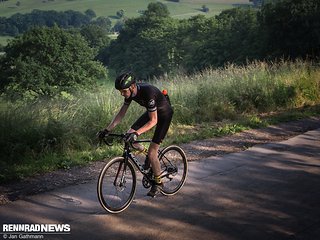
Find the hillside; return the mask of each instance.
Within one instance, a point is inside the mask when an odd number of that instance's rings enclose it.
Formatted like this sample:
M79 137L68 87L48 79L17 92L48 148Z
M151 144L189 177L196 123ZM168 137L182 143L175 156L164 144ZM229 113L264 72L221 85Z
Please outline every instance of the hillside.
M139 16L139 11L145 10L150 2L157 2L152 0L134 0L136 1L128 0L55 0L7 0L9 1L0 2L0 17L9 17L16 13L28 13L35 9L44 10L53 10L60 11L73 10L83 12L89 9L94 10L98 16L107 16L112 19L116 19L116 12L122 8L125 12L125 16L130 17L134 17ZM208 16L212 16L219 13L223 10L231 7L235 4L248 4L249 0L182 0L178 3L165 0L158 1L166 4L172 16L176 18L187 18L194 15L201 14L206 14L201 11L201 7L204 5L209 8Z

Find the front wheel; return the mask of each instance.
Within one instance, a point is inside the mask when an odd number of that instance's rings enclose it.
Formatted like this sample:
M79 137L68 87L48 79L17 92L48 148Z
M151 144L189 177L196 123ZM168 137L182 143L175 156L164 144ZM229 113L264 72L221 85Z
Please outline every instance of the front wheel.
M159 154L159 158L161 167L161 178L164 185L162 192L165 195L173 195L177 193L182 187L185 182L187 175L188 169L188 165L186 156L184 152L180 147L176 146L168 146L162 150Z
M136 174L133 165L129 160L126 164L124 157L117 157L108 162L101 171L99 177L97 187L97 192L99 201L102 207L107 211L111 213L118 213L123 211L129 206L133 199L135 193L136 187Z

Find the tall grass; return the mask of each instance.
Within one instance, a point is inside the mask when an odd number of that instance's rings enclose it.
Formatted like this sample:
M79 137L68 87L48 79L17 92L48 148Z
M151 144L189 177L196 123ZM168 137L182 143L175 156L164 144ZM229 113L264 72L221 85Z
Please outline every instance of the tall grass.
M94 93L84 93L72 99L29 104L23 103L11 103L4 100L0 100L0 123L1 127L0 146L0 181L7 181L13 178L19 178L39 172L48 171L58 168L68 168L75 164L80 164L114 154L115 149L96 149L95 133L107 125L121 106L123 99L113 88L113 84L106 84ZM253 116L260 113L291 109L308 105L320 104L320 67L305 61L298 61L292 62L284 61L276 63L255 62L243 67L230 65L223 69L209 69L193 76L187 76L182 74L168 78L158 79L153 83L161 89L168 89L175 113L169 137L173 142L175 137L174 132L178 130L181 125L188 125L190 129L200 125L204 137L209 136L212 130L207 124L226 119L233 120L245 115ZM117 130L121 132L126 130L144 110L133 102L125 119ZM179 132L180 141L188 141L188 135L184 138L183 132ZM231 124L228 131L238 131L237 126ZM217 134L223 133L223 129L218 130Z
M230 65L222 69L208 69L199 74L191 76L186 76L182 75L176 76L171 79L159 79L158 84L168 88L175 108L175 121L182 123L197 123L214 121L218 121L224 119L234 119L243 114L253 114L295 108L307 105L313 105L319 103L320 99L320 67L307 62L298 60L294 62L284 61L277 63L255 62L242 67Z

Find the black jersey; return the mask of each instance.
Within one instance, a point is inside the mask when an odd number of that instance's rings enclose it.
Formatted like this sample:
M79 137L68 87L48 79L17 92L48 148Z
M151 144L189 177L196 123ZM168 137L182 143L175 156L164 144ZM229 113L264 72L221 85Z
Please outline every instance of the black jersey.
M153 112L157 110L159 115L160 114L164 114L172 111L171 107L167 99L159 89L149 84L143 83L138 83L137 86L137 92L136 96L125 99L124 105L125 104L129 105L132 101L133 100L142 106L146 108L148 112Z

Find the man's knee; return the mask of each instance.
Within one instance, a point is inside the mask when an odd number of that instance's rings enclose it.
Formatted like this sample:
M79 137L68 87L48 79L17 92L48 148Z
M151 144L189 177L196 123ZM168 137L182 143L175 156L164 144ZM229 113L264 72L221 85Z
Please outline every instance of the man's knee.
M149 155L154 155L158 153L159 146L160 145L152 142L149 147L148 152Z

